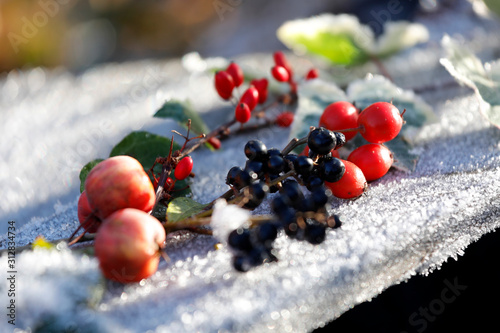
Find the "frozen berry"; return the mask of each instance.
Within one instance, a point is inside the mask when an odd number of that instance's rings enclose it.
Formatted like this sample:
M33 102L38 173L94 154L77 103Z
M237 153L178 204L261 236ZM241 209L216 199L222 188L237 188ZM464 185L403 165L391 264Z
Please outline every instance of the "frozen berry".
M230 74L233 79L235 87L239 87L244 81L244 74L242 70L239 66L239 65L234 62L231 62L229 66L227 67L226 72Z
M251 86L247 88L243 94L240 99L240 103L242 103L247 104L251 112L252 111L254 110L259 101L259 93L257 89L253 86Z
M344 199L350 199L358 197L363 194L367 187L367 183L362 171L354 163L347 161L341 160L345 167L345 172L341 179L336 182L325 182L325 185L329 187L333 195L336 197Z
M176 167L174 171L174 175L177 180L183 180L188 177L191 173L193 168L193 161L191 157L190 156L186 156L180 160Z
M345 167L341 160L337 158L331 157L333 158L327 158L322 161L319 165L318 172L318 176L325 181L333 183L341 179L345 171Z
M234 81L232 77L228 72L224 71L218 71L215 75L215 86L216 90L220 97L226 100L230 99L235 85Z
M236 106L235 111L235 119L240 123L245 123L249 121L251 117L251 110L249 106L244 103L240 103Z

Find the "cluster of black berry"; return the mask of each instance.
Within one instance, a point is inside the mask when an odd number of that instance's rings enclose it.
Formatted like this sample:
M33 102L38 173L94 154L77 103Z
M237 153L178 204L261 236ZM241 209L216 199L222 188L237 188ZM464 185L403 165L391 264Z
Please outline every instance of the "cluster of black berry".
M312 244L320 244L325 238L327 227L336 228L341 224L337 216L327 218L326 205L331 195L330 191L325 188L324 182L334 182L339 180L345 172L344 164L337 158L333 157L331 151L343 145L345 141L343 134L330 131L324 128L319 128L311 131L308 137L309 156L301 156L291 153L284 155L280 150L273 148L269 149L261 142L257 140L250 140L245 146L245 154L248 159L244 169L236 166L230 169L227 175L226 183L238 190L247 189L245 208L254 209L262 203L268 192L274 193L279 191L280 195L272 200L271 207L277 218L270 222L261 223L254 227L241 228L231 231L228 241L229 246L235 251L234 268L240 271L247 271L251 268L276 259L272 252L273 243L278 234L279 230L284 230L286 235L295 239L308 241ZM288 171L293 171L290 177L276 182L279 177L283 177ZM305 185L310 192L306 197L299 185Z

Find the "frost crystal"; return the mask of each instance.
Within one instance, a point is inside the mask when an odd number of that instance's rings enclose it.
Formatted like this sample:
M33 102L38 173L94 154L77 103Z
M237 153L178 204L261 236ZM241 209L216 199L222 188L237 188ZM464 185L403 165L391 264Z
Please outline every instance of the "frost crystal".
M224 244L227 242L227 237L231 231L240 227L247 222L250 216L250 212L236 205L232 204L228 205L225 199L220 199L216 201L210 224L213 230L213 234L218 240Z

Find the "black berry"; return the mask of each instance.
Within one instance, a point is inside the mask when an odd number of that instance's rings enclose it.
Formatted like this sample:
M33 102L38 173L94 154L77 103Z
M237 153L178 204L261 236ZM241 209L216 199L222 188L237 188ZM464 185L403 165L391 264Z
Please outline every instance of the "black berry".
M324 159L320 164L318 169L319 173L319 177L328 182L335 182L341 179L345 172L345 166L341 160L337 158L333 157L332 158Z
M298 174L307 177L312 171L314 167L314 163L312 159L308 157L304 156L298 156L296 160L294 162L294 168L297 173Z
M325 155L329 153L333 149L336 147L336 138L335 133L325 128L321 127L315 129L311 131L308 137L308 145L310 150L319 155Z
M260 161L265 161L267 158L267 147L261 141L257 140L251 140L246 143L244 150L246 157L251 160Z

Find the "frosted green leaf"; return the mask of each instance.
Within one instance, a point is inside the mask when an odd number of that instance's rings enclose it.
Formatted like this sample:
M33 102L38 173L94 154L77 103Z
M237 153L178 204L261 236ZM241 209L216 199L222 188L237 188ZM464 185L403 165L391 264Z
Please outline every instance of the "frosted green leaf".
M425 42L429 39L429 32L423 25L404 21L389 22L384 25L384 32L377 40L369 26L360 23L356 16L346 14L334 15L329 13L313 17L285 22L277 31L278 38L289 48L300 54L309 53L325 58L337 65L344 65L348 66L361 64L373 58L383 58L420 43Z
M446 57L440 60L441 63L448 71L460 84L468 86L475 91L481 101L480 110L487 120L495 126L500 128L500 65L496 63L484 65L475 55L462 45L448 36L442 38L442 44L446 52Z
M102 159L95 159L95 160L88 162L81 170L79 175L80 183L80 192L82 193L85 189L85 182L88 175L91 170L98 164L102 161L104 160Z

